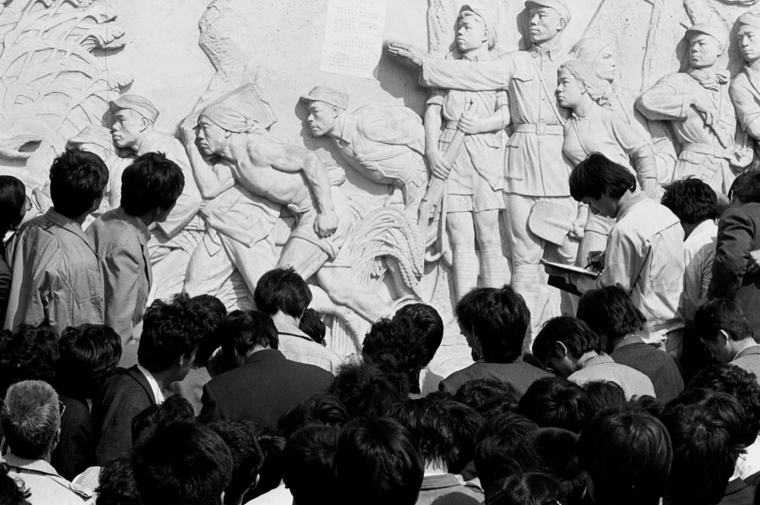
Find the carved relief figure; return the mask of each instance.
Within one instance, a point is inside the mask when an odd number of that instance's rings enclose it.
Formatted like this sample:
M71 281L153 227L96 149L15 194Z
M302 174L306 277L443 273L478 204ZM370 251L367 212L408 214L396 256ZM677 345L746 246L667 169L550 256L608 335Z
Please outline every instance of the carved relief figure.
M109 104L113 115L112 134L113 140L117 147L131 151L138 156L150 152L160 152L180 167L185 179L184 188L172 211L164 222L157 222L152 229L149 245L154 280L151 299L164 297L181 292L190 255L199 242L204 228L202 220L197 215L202 200L194 179L186 153L182 145L175 137L155 131L154 125L159 113L156 107L146 98L135 95L125 95Z
M224 191L237 183L250 192L276 205L286 207L296 216L296 224L281 254L277 266L292 266L305 280L314 275L329 298L320 290L315 291L314 310L325 311L328 304L348 307L369 321L377 320L390 312L390 307L376 294L353 283L350 278L350 264L342 262L339 253L353 226L349 202L338 187L342 174L331 178L316 154L303 148L286 143L274 138L258 124L246 118L236 109L224 103L207 106L199 116L198 145L205 155L218 157L227 161L228 165L216 164L212 169L195 166L198 182L205 191Z
M327 135L332 139L350 165L363 175L378 183L391 185L401 190L405 208L412 217L416 218L416 213L428 183L428 174L424 158L424 131L420 117L409 108L389 105L365 105L351 113L347 112L349 96L341 91L325 86L316 86L307 94L300 97L307 104L309 111L308 122L313 134L318 137Z
M746 63L742 70L734 79L729 88L729 93L736 111L737 117L741 126L754 141L756 146L760 136L760 12L751 11L742 15L737 19L736 28L736 34L738 45ZM759 161L755 158L755 165ZM754 150L757 154L757 146Z
M675 168L674 179L697 177L707 183L718 193L727 194L735 177L734 171L742 171L752 160L751 151L744 146L744 134L737 128L736 115L728 93L730 73L718 68L719 59L726 46L727 35L721 27L701 23L690 28L686 33L689 43L689 67L686 71L665 76L653 87L643 93L637 102L637 109L648 119L669 121L676 141L680 144L681 151Z
M512 52L497 60L477 62L434 59L414 47L398 43L389 43L388 50L422 67L421 84L432 87L476 91L507 89L513 133L507 144L507 161L505 182L507 231L511 244L513 268L512 285L524 298L533 316L534 330L537 330L541 279L539 262L548 247L564 263L574 263L577 250L577 242L569 241L559 248L550 246L528 229L527 222L533 207L539 201L548 200L567 207L567 213L562 216L570 224L576 221L578 208L570 196L568 181L570 168L562 156L563 127L567 113L558 107L554 93L558 67L569 58L562 48L561 35L572 16L564 0L529 0L525 4L530 16L530 34L531 47L525 51ZM579 220L575 227L583 226L583 221Z
M603 91L606 83L597 77L592 65L580 60L571 60L560 66L558 74L557 96L560 105L572 111L564 127L563 153L574 166L586 159L591 153L599 153L629 169L637 178L641 188L651 198L656 198L657 186L655 154L649 140L640 129L632 126L608 106L607 96ZM585 265L589 252L597 250L603 251L614 220L593 213L587 220L577 260Z
M465 91L454 89L434 89L428 101L425 115L426 153L434 177L446 181L446 223L453 254L453 266L457 301L477 285L479 270L482 286L499 287L505 283L507 275L500 234L493 232L499 229L499 215L504 206L504 183L502 139L499 134L509 123L507 96L505 91ZM461 7L456 26L456 49L447 58L476 62L493 60L498 53L493 50L496 43L496 30L490 25L496 18L481 4L472 2ZM466 135L451 163L445 156L449 148L456 149L452 140L459 129ZM480 261L475 249L476 242L480 253Z
M657 161L657 181L661 185L671 182L677 156L674 145L672 135L666 123L662 121L650 121L634 108L634 104L640 93L633 93L623 88L619 82L619 75L616 56L611 45L607 41L594 37L587 37L576 43L571 50L571 54L576 58L587 62L592 65L597 76L608 83L608 87L603 90L607 96L610 108L621 116L629 124L635 128L641 128L641 133L650 138L654 148Z

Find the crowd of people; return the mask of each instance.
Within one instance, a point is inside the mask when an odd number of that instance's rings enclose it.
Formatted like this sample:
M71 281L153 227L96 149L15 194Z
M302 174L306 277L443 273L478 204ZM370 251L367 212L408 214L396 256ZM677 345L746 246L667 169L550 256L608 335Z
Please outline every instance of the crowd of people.
M648 240L643 286L604 285L606 268L634 268L634 263L605 265L597 285L578 298L576 313L548 319L537 334L531 334L531 314L523 297L510 286L472 288L455 306L456 321L471 350L473 363L430 386L428 366L443 341L444 321L432 306L415 302L374 323L364 339L361 355L343 359L328 349L325 324L309 306L313 297L305 280L291 268L277 268L262 275L253 294L257 309L229 311L214 296L181 294L149 304L139 268L150 270L145 248L150 224L164 220L183 188L182 173L174 163L158 153L142 154L123 173L121 206L100 216L83 232L82 223L100 203L108 174L99 157L74 149L57 158L50 171L53 208L19 227L28 205L23 184L12 177L0 177L0 231L11 232L0 290L6 305L5 328L0 336L0 426L3 438L3 462L0 466L0 503L133 505L308 504L345 503L537 505L651 505L752 504L760 477L760 350L751 299L756 293L752 210L760 204L760 172L746 172L733 182L731 204L715 227L718 205L715 193L697 178L677 182L667 188L661 203L640 200L635 178L623 168L596 154L575 167L569 182L576 198L610 217L643 202L651 215L675 215L682 232L660 237L615 233L625 220L618 219L609 239L634 259ZM646 308L674 290L681 294L679 308L687 322L678 346L669 350L646 339L655 330ZM652 260L671 246L682 254L683 240L706 228L714 232L691 254L702 262L673 286L665 264ZM732 250L744 278L727 286ZM140 340L123 339L121 327L140 328ZM123 306L124 299L143 300L136 306ZM726 239L726 220L734 226Z

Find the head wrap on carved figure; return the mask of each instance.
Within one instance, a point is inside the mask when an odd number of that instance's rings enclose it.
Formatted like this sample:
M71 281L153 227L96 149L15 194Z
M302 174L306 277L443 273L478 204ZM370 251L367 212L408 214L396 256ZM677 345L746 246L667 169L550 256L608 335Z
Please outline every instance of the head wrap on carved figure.
M347 109L349 101L349 95L331 87L323 85L313 87L310 92L300 97L300 100L306 102L324 102L344 110Z
M736 25L737 28L742 25L748 25L758 29L760 29L760 11L748 11L737 18Z
M227 103L222 102L209 105L200 113L200 117L205 117L223 129L230 132L237 133L248 133L260 126L253 120L243 115L238 109Z
M116 100L109 102L109 109L113 110L126 109L133 110L152 122L155 122L159 114L158 110L150 100L141 96L128 94L122 96Z
M706 34L716 39L721 44L725 46L728 41L728 34L727 30L720 26L706 23L699 23L701 24L696 24L686 30L685 37L691 41L691 38L699 34Z
M497 32L495 26L494 26L497 20L495 13L484 2L477 0L469 0L460 9L457 19L457 29L460 22L465 16L474 15L480 17L483 22L488 35L488 39L487 41L489 50L494 48L497 42Z
M609 106L609 100L607 94L608 83L598 77L592 65L584 60L574 59L564 63L559 67L558 72L565 70L571 74L582 88L585 89L591 99L601 106Z
M545 7L551 8L558 12L563 20L564 19L566 24L570 22L571 18L570 10L567 4L564 0L529 0L525 2L525 6L527 9Z
M588 37L580 40L571 49L570 54L575 58L586 62L593 65L598 57L606 47L611 46L608 42L600 38L594 37Z

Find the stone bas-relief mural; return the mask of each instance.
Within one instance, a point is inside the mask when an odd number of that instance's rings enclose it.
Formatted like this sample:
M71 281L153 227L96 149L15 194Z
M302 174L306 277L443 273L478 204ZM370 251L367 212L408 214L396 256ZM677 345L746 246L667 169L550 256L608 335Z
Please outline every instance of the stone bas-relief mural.
M107 159L112 179L102 211L118 205L119 175L131 156L158 149L180 165L188 183L169 220L152 230L153 298L180 292L217 295L230 309L253 307L251 292L261 274L274 266L292 265L313 285L314 306L331 326L330 347L345 355L356 352L369 323L414 300L433 304L449 323L447 333L458 336L451 307L473 286L496 286L509 281L527 299L536 331L542 321L573 305L547 284L538 260L547 254L567 263L584 262L588 252L604 248L605 226L570 198L566 179L573 165L590 152L601 151L634 169L647 196L657 198L672 177L699 176L724 194L736 174L752 167L760 130L756 68L760 23L755 0L686 0L673 2L634 0L542 0L519 2L442 0L388 1L384 35L389 49L378 62L374 80L318 71L328 2L293 0L256 5L242 0L192 0L208 5L197 26L166 26L166 30L198 30L198 45L187 50L204 55L216 70L202 96L157 103L158 89L172 86L169 68L165 82L140 81L141 68L118 69L131 37L150 37L135 19L122 27L116 0L10 0L0 7L1 50L0 171L18 176L32 189L39 209L46 208L45 183L50 161L68 146L89 149ZM540 209L552 209L565 234L553 243L543 231ZM186 118L177 124L156 126L161 114Z

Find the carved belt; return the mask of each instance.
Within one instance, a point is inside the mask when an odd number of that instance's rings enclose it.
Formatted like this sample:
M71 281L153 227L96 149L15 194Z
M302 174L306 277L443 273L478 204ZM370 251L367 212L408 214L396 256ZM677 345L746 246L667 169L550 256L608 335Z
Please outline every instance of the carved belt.
M682 148L682 152L690 152L728 160L733 159L733 150L728 150L708 144L700 143L687 143Z
M564 135L564 129L562 125L554 124L537 123L535 124L517 124L512 126L512 131L515 133L529 133L541 136L547 135L558 136Z

